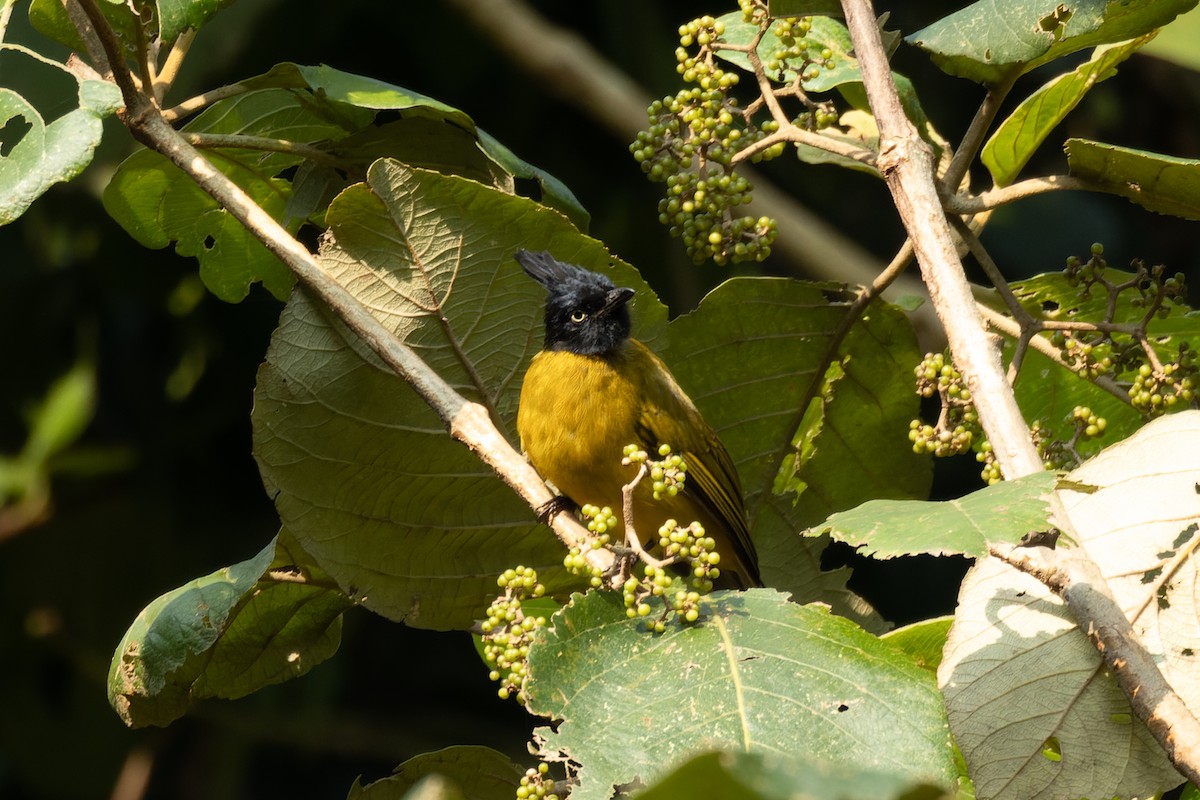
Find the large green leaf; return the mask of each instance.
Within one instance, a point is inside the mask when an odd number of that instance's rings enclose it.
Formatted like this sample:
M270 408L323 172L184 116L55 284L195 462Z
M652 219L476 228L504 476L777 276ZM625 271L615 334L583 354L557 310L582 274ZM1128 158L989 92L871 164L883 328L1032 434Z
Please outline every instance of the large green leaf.
M297 290L285 310L260 373L253 416L256 458L283 520L347 591L377 613L422 627L468 628L495 592L495 576L517 562L537 568L552 593L572 584L561 566L563 550L549 530L536 524L532 511L468 450L452 440L426 403L329 315ZM348 288L459 392L490 407L496 424L515 442L514 424L521 374L541 343L540 322L544 290L522 273L512 257L517 248L550 249L559 258L610 274L616 282L639 289L635 312L637 335L652 344L665 330L665 310L630 266L612 261L600 243L581 234L561 215L534 202L490 189L476 182L381 161L370 168L367 183L348 188L330 205L320 258L327 273Z
M895 432L906 430L909 422L920 413L920 399L913 389L912 366L922 358L916 335L906 315L897 307L876 300L848 332L793 437L793 454L785 460L779 477L788 491L800 494L796 502L799 523L808 527L826 518L830 513L850 509L870 499L926 499L932 482L932 459L914 454L910 442Z
M806 800L936 800L949 797L945 790L934 784L894 773L848 766L831 765L797 753L787 757L757 753L716 752L699 755L688 761L638 796L644 800L791 800L799 798Z
M409 796L409 792L431 776L439 776L448 784L445 790L449 796L470 798L474 800L512 800L524 771L503 754L484 746L454 746L437 751L414 756L397 767L392 775L362 786L361 778L355 781L346 800L400 800Z
M1181 13L1195 6L1197 0L1083 0L1069 5L1056 0L979 0L906 37L906 41L930 53L935 64L948 73L986 84L995 84L1024 73L1052 60L1087 47L1118 42L1142 36L1168 23Z
M1029 96L1000 124L983 148L980 158L989 170L996 185L1003 186L1012 183L1037 149L1051 132L1082 99L1095 84L1116 74L1116 67L1154 37L1153 33L1119 44L1097 47L1091 58L1068 73L1056 77Z
M1180 158L1081 139L1068 139L1065 146L1072 175L1086 179L1104 191L1121 196L1149 210L1193 220L1200 219L1200 160Z
M914 455L903 437L889 437L887 431L906 424L918 411L918 399L911 388L911 366L918 358L912 326L896 308L876 302L839 343L834 340L849 308L849 297L832 285L802 284L782 279L734 279L712 291L697 310L673 321L664 357L719 434L737 464L752 521L751 528L767 584L793 593L801 602L819 599L834 603L836 611L858 616L858 599L844 592L845 571L821 572L818 557L826 542L798 539L797 532L834 510L851 507L871 496L925 497L932 477L928 460ZM831 358L844 378L834 390L826 383ZM805 401L818 394L806 415Z
M195 701L206 698L239 698L266 686L302 675L335 653L340 642L341 614L353 604L284 532L255 557L195 580L156 599L139 614L123 638L112 659L108 679L108 699L124 722L131 727L167 724L183 715Z
M1054 473L1042 472L995 484L958 499L940 502L873 500L851 510L833 514L826 523L815 528L816 533L829 532L834 539L859 547L862 554L882 559L915 554L984 556L989 544L1002 542L1015 544L1031 531L1042 531L1050 527L1048 502L1056 480Z
M291 272L231 215L166 158L150 150L140 150L121 164L104 193L105 210L145 247L162 248L175 241L178 254L199 258L201 278L214 294L230 302L244 299L252 282L259 281L277 297L285 298L294 280ZM262 90L242 94L211 107L183 128L185 132L210 134L264 136L302 142L341 137L371 123L371 114L347 106L336 116L310 104L304 96L287 90ZM292 184L281 173L305 160L298 155L225 147L208 153L210 161L249 194L260 206L294 232L304 220L286 217Z
M81 80L78 85L78 106L50 123L22 96L7 88L0 88L0 128L29 126L15 143L10 142L5 153L0 154L0 225L8 224L22 215L34 201L55 184L73 179L90 163L102 136L102 120L123 106L119 90L113 84L96 80Z
M558 720L556 726L535 731L543 756L566 757L579 765L575 800L611 797L613 788L637 780L653 783L694 755L714 749L789 757L802 754L833 769L877 769L910 781L949 786L956 776L940 700L930 673L912 663L907 656L821 606L800 606L767 589L741 593L719 592L703 600L704 614L699 625L670 626L662 636L649 633L641 620L627 618L621 598L609 592L575 596L531 647L527 691L530 711Z
M1040 793L1062 797L1150 796L1183 782L1143 725L1133 717L1128 702L1067 607L1039 581L991 558L980 563L965 580L939 675L954 731L980 798L1027 798ZM1200 469L1200 411L1186 411L1149 423L1131 438L1103 452L1070 474L1071 481L1097 489L1059 493L1078 537L1079 556L1094 560L1138 637L1190 709L1200 710L1200 641L1195 627L1198 578L1193 544L1200 526L1200 498L1195 489Z

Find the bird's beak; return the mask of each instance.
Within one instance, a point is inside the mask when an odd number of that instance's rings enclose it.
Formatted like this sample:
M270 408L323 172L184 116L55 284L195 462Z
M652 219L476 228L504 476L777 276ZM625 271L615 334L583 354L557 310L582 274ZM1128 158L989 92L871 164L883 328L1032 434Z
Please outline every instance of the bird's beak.
M621 287L613 289L607 293L605 304L599 311L597 315L602 317L607 315L616 309L621 307L631 299L635 293L634 289Z

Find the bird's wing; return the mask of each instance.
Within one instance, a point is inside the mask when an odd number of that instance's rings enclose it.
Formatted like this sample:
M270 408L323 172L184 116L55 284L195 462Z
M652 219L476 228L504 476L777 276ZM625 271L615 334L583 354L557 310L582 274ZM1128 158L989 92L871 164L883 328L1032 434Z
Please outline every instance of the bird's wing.
M684 490L710 509L713 515L725 521L739 548L748 556L739 559L750 565L756 565L755 549L749 535L743 497L736 469L725 447L658 357L643 346L644 356L656 362L651 369L641 370L638 374L662 376L659 380L649 381L643 390L644 404L639 420L639 434L649 450L665 442L687 463L687 477Z

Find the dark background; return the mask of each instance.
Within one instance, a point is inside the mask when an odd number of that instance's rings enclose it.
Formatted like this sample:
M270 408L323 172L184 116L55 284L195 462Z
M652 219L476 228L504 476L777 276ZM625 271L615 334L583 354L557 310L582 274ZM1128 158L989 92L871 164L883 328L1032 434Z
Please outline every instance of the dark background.
M112 651L136 613L158 594L258 552L279 524L251 459L249 415L254 376L281 306L258 286L242 304L227 305L199 290L193 261L140 248L102 212L97 192L132 144L122 128L112 124L95 165L77 182L51 190L16 224L0 229L0 455L18 452L27 434L26 412L80 356L95 363L98 384L96 414L74 451L81 466L54 479L51 511L41 523L0 541L0 671L7 700L0 714L0 798L91 798L112 796L119 774L151 769L146 798L342 797L357 774L373 780L414 754L454 744L488 744L522 762L532 720L514 704L500 702L466 635L409 630L363 612L347 614L342 652L304 678L235 702L210 702L165 730L128 731L105 703L104 679ZM677 314L733 272L710 265L695 268L655 220L659 187L646 183L622 141L498 54L478 32L440 2L243 0L200 34L173 100L265 71L278 62L325 63L415 89L463 110L518 154L562 179L593 214L591 233L642 271ZM1137 256L1197 275L1194 225L1141 211L1115 198L1077 194L1028 201L996 215L986 240L1011 277L1052 270L1099 238L1117 267ZM1060 132L1196 159L1200 84L1194 74L1139 55L1093 92ZM615 2L534 4L547 17L584 37L655 97L676 91L674 28L696 15L729 10L707 2ZM903 239L882 183L830 167L808 167L779 160L771 178L884 261ZM853 585L898 624L952 610L961 560L910 559L861 565ZM943 135L956 141L982 95L977 86L942 75L916 51L902 46L894 63L920 87L926 109ZM962 3L896 2L890 26L909 33ZM956 493L975 485L978 466L966 460L938 465L938 492ZM31 78L49 116L68 110L61 81L44 88ZM1064 171L1062 152L1050 144L1028 174ZM45 44L22 27L19 7L9 37ZM793 275L794 265L775 257L757 269ZM1045 77L1031 75L1016 90L1019 97ZM13 73L10 61L0 61L7 86Z

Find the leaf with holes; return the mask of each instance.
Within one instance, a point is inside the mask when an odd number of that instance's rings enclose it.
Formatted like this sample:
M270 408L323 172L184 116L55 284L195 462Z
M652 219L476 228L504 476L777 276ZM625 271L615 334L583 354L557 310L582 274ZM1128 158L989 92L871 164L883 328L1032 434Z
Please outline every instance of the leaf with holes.
M885 771L909 780L949 787L956 776L940 696L933 687L933 676L900 652L823 607L798 605L767 589L742 593L718 592L704 599L702 621L693 625L669 624L664 635L651 634L641 619L628 619L620 597L607 592L578 596L556 616L530 649L527 691L529 710L559 720L555 727L535 731L543 758L568 758L579 766L574 800L609 798L614 788L635 781L652 783L696 754L714 749L782 756L803 753L834 768L858 768Z
M104 205L109 214L143 246L158 249L174 242L179 255L198 257L201 277L208 288L219 297L232 303L245 298L253 281L261 281L276 297L285 298L294 280L291 272L227 211L168 160L154 151L140 150L124 161L104 192ZM339 118L314 109L304 98L284 89L249 92L214 105L184 127L184 132L228 136L263 136L300 142L340 137L371 122L371 114L350 108ZM246 148L225 147L208 151L208 159L265 210L294 233L304 220L286 216L292 186L284 173L305 160L295 153L272 153Z
M1088 47L1119 42L1142 36L1170 22L1178 15L1196 5L1196 0L1093 0L1077 3L1065 3L1060 0L978 0L971 4L906 37L906 41L928 52L935 64L948 73L986 84L997 84L1016 77L1053 60Z
M78 83L78 107L49 123L24 97L9 89L0 87L0 131L8 131L4 145L0 150L0 225L11 223L23 214L35 200L56 184L74 179L89 164L101 139L103 119L122 107L120 92L115 86L104 81L84 80Z
M231 699L245 696L265 686L301 676L336 652L340 642L342 613L353 605L284 531L253 559L224 568L160 596L138 615L113 655L108 678L109 702L128 726L165 725L183 715L196 700L213 697Z

